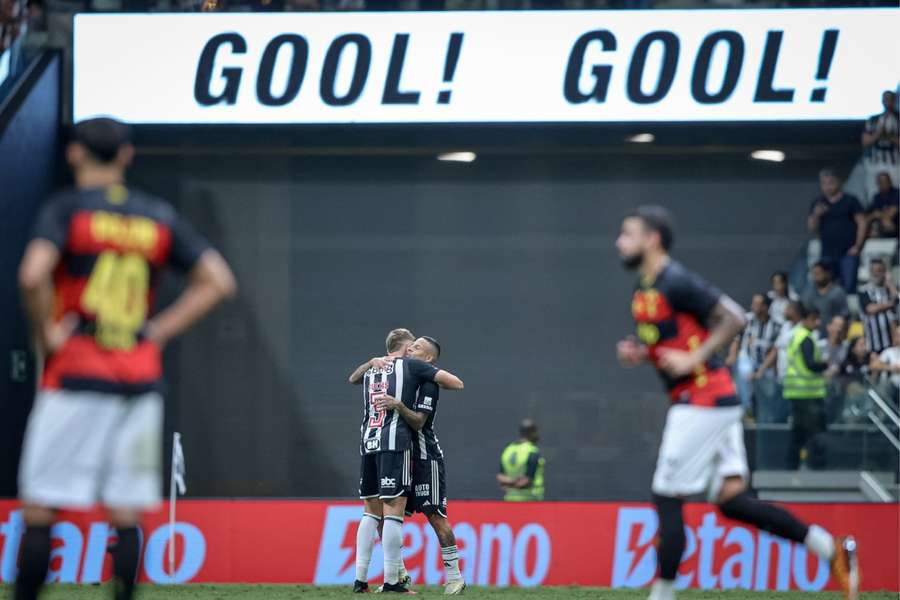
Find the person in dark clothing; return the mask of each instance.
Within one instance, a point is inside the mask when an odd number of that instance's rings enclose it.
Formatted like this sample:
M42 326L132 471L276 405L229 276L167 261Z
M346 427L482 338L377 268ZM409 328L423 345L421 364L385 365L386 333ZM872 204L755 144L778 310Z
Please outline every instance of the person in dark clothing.
M784 397L793 403L793 420L787 465L789 470L797 470L803 461L811 468L820 469L825 467L825 458L820 436L826 429L825 399L827 395L826 379L825 372L828 367L811 333L820 326L820 314L816 311L801 307L801 321L795 329L787 351L788 359L787 370L784 382Z
M821 258L835 266L837 276L843 288L850 294L855 292L859 259L866 237L868 222L861 204L857 198L843 191L842 182L832 169L821 170L819 177L822 194L815 199L810 207L807 224L810 232L817 235L821 241Z

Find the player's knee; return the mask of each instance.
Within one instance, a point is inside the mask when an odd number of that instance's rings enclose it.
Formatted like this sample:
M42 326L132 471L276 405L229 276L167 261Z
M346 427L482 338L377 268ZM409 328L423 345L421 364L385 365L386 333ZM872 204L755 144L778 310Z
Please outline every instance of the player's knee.
M117 528L128 528L137 526L140 522L141 513L138 511L133 509L113 508L109 507L107 511L109 522L112 525Z
M720 505L720 506L743 493L747 490L747 485L742 477L730 477L725 479L716 499L716 503Z
M51 526L55 522L57 515L57 511L51 508L34 505L25 505L23 508L23 517L27 525L39 527Z
M726 517L735 520L744 520L748 513L748 507L752 500L748 491L745 489L719 503L719 511Z

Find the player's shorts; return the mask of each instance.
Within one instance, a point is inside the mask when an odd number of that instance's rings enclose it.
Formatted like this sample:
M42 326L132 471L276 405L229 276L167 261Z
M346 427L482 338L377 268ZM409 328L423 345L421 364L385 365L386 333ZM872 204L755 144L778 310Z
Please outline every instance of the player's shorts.
M670 407L668 413L651 490L658 495L672 497L691 495L707 491L711 500L715 499L721 488L724 479L733 476L740 476L747 480L749 473L741 423L742 407L723 407L715 408L676 404Z
M429 516L435 513L447 518L447 500L444 459L434 459L432 460L415 460L413 467L413 477L412 508L413 512L419 512Z
M361 465L359 491L360 498L365 500L374 498L387 499L396 498L408 493L412 484L411 450L404 451L385 451L373 454L364 454L361 458Z
M162 489L162 461L163 399L157 392L131 397L83 391L43 390L38 393L27 425L19 474L20 497L23 502L51 508L88 508L99 502L108 507L139 510L153 510L160 504Z

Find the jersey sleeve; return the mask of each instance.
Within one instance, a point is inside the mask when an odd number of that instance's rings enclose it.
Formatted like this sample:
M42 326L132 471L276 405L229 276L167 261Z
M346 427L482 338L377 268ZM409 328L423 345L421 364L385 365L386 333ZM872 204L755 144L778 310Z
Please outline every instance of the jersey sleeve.
M408 367L412 376L420 382L433 382L438 371L437 368L423 361L415 359L409 359L408 363Z
M416 412L431 414L436 410L438 399L438 388L436 384L429 382L421 386L417 397L416 404L413 408Z
M705 281L699 275L683 270L675 279L671 291L671 300L673 308L679 312L684 312L692 315L702 323L705 324L723 294L721 290Z
M61 250L65 247L67 241L71 214L66 202L61 198L53 197L47 200L39 213L33 229L31 239L41 239L49 241Z
M184 272L190 271L203 253L212 247L208 241L195 231L189 223L177 214L172 225L172 245L169 257L169 263L174 269Z
M526 468L525 476L532 480L535 478L539 464L541 456L539 452L534 452L529 455Z

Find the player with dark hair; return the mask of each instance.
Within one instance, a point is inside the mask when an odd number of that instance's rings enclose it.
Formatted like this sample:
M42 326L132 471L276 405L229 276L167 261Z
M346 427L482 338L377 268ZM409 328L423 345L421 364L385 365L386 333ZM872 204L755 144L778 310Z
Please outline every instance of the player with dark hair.
M47 576L51 550L50 529L60 508L89 508L99 500L118 534L112 553L115 599L125 600L133 598L141 548L138 526L142 512L156 507L161 499L163 403L160 393L161 351L167 342L185 331L237 288L226 261L162 200L124 185L125 172L134 154L127 125L110 119L93 119L76 124L65 156L74 173L76 189L53 196L43 207L19 268L19 281L38 353L44 356L44 369L26 431L19 476L19 491L27 527L22 540L14 599L34 600ZM172 267L190 274L188 286L174 303L151 318L156 285L163 268Z
M381 521L385 580L381 592L412 594L400 578L401 565L402 525L412 487L412 430L401 415L406 410L415 411L421 387L430 382L448 389L463 389L463 381L454 375L417 359L400 356L399 343L387 358L374 358L357 368L349 378L350 383L358 383L362 372L364 404L364 418L361 428L360 452L362 456L359 493L365 504L365 512L357 536L357 578L354 584L354 592L368 592L367 573L375 531ZM388 350L392 349L388 335Z
M659 517L658 576L650 595L651 600L673 600L675 592L675 580L686 542L682 511L684 497L708 490L710 500L716 503L723 515L804 545L813 553L831 562L832 572L849 600L857 599L859 580L855 541L851 537L837 539L818 525L807 525L782 508L756 499L747 488L748 468L741 424L742 410L729 372L715 354L733 339L745 324L744 311L732 299L668 256L674 240L670 216L663 207L641 207L624 219L616 245L624 266L641 274L631 305L639 339L628 338L618 343L617 354L624 366L636 366L648 360L659 371L671 400L652 486L653 498Z
M420 387L414 410L410 410L397 400L387 397L381 401L385 409L399 410L401 415L413 431L413 483L412 510L424 514L435 532L441 545L442 560L448 579L445 589L445 595L458 595L464 592L466 585L459 568L458 550L454 533L447 517L447 496L444 454L434 430L434 423L438 406L440 387L429 381ZM441 347L437 340L427 335L415 340L407 349L406 356L434 365L441 355Z

